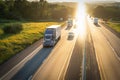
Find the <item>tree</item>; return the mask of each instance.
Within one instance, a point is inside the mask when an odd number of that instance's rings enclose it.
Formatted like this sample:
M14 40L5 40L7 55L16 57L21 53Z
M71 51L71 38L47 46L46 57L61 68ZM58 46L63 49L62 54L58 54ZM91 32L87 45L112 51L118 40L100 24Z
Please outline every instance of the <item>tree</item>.
M0 16L1 18L5 18L7 15L9 10L7 5L6 5L4 1L0 0Z
M105 17L104 13L105 15L105 8L102 6L97 6L94 10L93 15L96 17L100 17L101 18Z

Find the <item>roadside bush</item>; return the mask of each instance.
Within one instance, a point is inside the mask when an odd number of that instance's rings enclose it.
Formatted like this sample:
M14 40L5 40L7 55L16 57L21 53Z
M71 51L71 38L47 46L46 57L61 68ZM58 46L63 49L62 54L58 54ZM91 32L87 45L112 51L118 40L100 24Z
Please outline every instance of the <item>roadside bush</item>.
M21 24L8 24L10 25L5 25L3 28L4 33L7 33L5 34L9 33L13 34L18 33L22 30L23 30L23 28Z
M0 36L3 32L2 29L0 29Z

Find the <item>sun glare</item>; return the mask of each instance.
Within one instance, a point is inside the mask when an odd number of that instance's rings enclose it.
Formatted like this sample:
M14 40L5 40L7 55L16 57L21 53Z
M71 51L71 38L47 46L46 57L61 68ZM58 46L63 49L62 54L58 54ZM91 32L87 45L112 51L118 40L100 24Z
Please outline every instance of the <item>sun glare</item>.
M78 8L76 15L76 24L77 28L76 26L76 32L80 34L80 36L84 37L86 33L85 24L85 17L86 13L85 12L85 8L84 3L79 3Z

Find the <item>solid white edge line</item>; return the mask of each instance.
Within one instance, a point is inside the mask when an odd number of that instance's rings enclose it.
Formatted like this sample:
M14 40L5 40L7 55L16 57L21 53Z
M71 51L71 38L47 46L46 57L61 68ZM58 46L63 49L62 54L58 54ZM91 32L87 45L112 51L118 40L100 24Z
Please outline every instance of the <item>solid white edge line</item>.
M66 73L67 69L67 68L69 64L67 64L67 61L71 62L70 61L70 60L72 53L74 49L75 44L77 39L78 34L77 33L76 39L74 43L71 51L70 52L70 56L69 54L65 61L64 66L62 68L61 72L59 74L58 80L60 80L61 75L63 70L65 66L66 63L67 65L65 72ZM73 26L72 29L74 29ZM65 74L63 75L64 77L65 75Z
M39 47L32 52L31 53L31 54L26 57L20 62L16 65L9 71L4 75L0 78L0 80L4 79L7 75L8 77L8 73L9 74L16 68L25 61L26 59L27 60L26 62L25 63L28 61L29 59L28 60L27 59L27 58L31 57L32 59L32 56L36 55L38 52L42 47L42 45L39 46ZM36 54L33 53L37 52L36 53Z
M108 44L111 48L114 53L114 54L119 61L120 61L120 58L117 54L115 50L112 46L108 40L107 42Z
M28 80L32 80L32 74L28 79Z
M95 52L96 54L96 57L97 61L100 74L101 80L106 80L106 79L103 68L100 64L101 60L99 59L97 58L99 58L97 53L96 52L96 50ZM95 45L94 45L93 38L92 41L94 46L92 47L95 49ZM88 20L90 26L91 23L90 20L89 22ZM91 36L92 37L92 33ZM91 28L90 27L90 29L91 29ZM91 34L91 31L90 32ZM102 72L103 72L103 73L102 74Z
M60 70L59 77L58 77L58 80L60 80L61 77L61 75L65 66L66 65L65 73L67 72L67 68L69 64L67 63L67 61L70 62L70 58L71 58L72 52L73 52L75 44L77 39L77 36L76 39L70 52L70 55L68 55L62 68L61 71ZM65 76L65 74L63 76ZM78 35L77 35L78 36ZM67 64L67 65L66 64Z
M114 53L114 54L119 61L120 61L120 57L118 56L116 51L115 50L112 46L110 41L109 40L103 32L104 31L101 31L101 28L100 30L102 33L105 37L107 41L108 44L111 48ZM102 27L104 26L100 24ZM113 33L113 35L114 35L114 34Z

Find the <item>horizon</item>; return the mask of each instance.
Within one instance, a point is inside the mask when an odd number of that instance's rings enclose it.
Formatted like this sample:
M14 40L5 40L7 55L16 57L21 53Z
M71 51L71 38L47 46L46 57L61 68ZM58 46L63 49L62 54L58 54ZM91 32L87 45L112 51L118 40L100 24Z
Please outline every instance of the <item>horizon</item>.
M120 2L120 1L116 0L73 0L75 1L71 0L47 0L45 1L52 2ZM27 0L30 1L40 1L38 0Z

